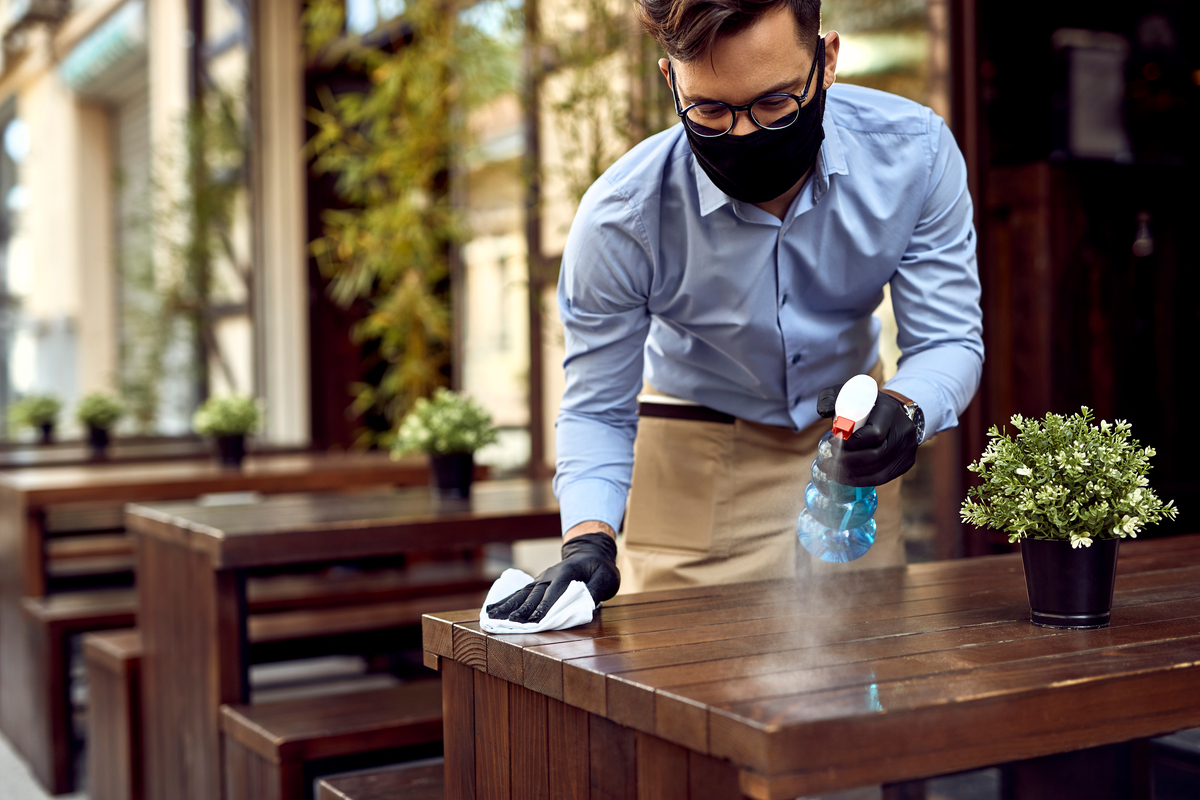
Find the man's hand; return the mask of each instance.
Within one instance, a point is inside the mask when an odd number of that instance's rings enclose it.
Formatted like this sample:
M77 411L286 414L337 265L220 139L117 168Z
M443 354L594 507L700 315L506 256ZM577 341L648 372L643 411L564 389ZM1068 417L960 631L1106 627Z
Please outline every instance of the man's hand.
M614 596L620 586L620 576L615 563L616 543L607 533L586 533L570 539L562 545L562 561L541 573L533 582L500 601L487 607L487 615L493 619L506 619L513 622L538 622L545 616L574 579L585 583L593 599L597 604Z
M916 426L906 413L903 402L891 393L881 389L874 407L864 423L843 442L835 438L833 442L835 456L830 464L822 466L834 481L849 486L876 486L884 484L904 474L913 466L918 443ZM818 397L817 410L819 415L828 418L835 416L834 405L841 386L822 389Z

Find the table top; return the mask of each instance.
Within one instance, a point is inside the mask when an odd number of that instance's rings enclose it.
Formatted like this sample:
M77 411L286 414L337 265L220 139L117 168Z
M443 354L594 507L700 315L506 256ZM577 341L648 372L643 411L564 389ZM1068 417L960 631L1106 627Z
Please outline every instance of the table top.
M215 568L247 568L399 554L420 550L466 548L490 543L556 536L560 533L559 509L549 480L517 479L475 482L469 501L436 500L428 486L340 495L280 495L245 504L204 506L191 502L140 504L127 506L127 528L142 535L179 543L211 556Z
M152 462L185 459L213 459L215 445L209 440L192 437L114 437L103 460L94 458L89 444L85 441L58 442L48 445L29 443L12 444L0 449L0 469L24 469L41 467L72 466L129 462ZM260 455L280 453L304 453L303 447L281 447L259 442L252 445L252 452Z
M237 491L259 491L273 493L287 491L326 491L384 484L421 483L428 480L427 459L416 457L394 460L384 453L339 454L296 453L292 454L248 455L241 469L224 468L213 458L145 463L102 462L72 466L37 467L0 473L0 491L21 493L28 508L60 503L103 501L152 501L195 497L201 494Z
M693 750L731 760L741 769L742 790L752 798L785 798L939 774L1169 732L1200 724L1200 535L1122 543L1111 628L1086 631L1054 630L1032 626L1019 554L917 564L903 568L836 574L818 581L741 584L629 595L606 602L595 621L571 630L512 636L488 636L478 629L478 609L425 616L424 649Z

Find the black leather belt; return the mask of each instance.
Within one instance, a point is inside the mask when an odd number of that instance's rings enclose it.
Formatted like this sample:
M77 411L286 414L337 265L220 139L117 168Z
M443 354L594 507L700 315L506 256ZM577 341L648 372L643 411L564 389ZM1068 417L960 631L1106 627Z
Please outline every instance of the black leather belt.
M653 417L727 424L733 424L736 418L732 415L702 406L654 402L639 402L638 407L639 416L646 417Z

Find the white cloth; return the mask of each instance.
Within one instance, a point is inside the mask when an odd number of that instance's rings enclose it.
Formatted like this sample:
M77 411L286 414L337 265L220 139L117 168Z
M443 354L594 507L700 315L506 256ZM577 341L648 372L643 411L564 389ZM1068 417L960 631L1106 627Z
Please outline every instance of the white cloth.
M510 568L501 574L489 590L480 613L480 626L486 632L496 634L516 634L565 629L591 622L596 605L585 584L580 581L572 581L564 593L539 622L521 623L489 618L486 612L487 606L503 599L519 589L533 582L534 578L521 570Z

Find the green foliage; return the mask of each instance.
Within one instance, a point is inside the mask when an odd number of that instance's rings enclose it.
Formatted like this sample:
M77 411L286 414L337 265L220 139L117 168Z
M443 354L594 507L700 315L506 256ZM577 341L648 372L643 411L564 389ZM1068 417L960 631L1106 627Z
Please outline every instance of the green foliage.
M572 199L578 204L584 193L619 157L640 140L675 123L672 102L656 63L662 53L635 21L631 5L615 6L607 0L585 0L569 7L573 14L582 14L585 21L583 29L558 38L550 44L557 57L556 71L566 76L550 105L562 148L561 161L557 166Z
M124 405L111 395L101 392L93 392L82 399L77 407L76 414L77 419L85 425L92 427L106 430L111 429L124 414L125 410Z
M257 430L262 423L263 413L258 401L253 397L241 395L227 395L216 397L211 397L200 406L193 416L193 428L198 434L208 436L225 436L251 433Z
M411 411L403 419L396 434L393 453L397 456L416 453L444 454L473 452L498 440L498 435L490 414L472 399L444 388L436 389L432 399L422 398L416 401Z
M11 424L14 429L29 428L39 428L43 425L55 423L62 407L62 403L56 396L48 395L31 395L14 402L10 407L9 411Z
M244 164L248 145L245 126L244 92L229 92L212 85L180 124L180 152L155 152L150 180L144 197L137 198L138 212L130 222L131 230L117 257L124 285L121 352L117 385L138 430L152 431L160 405L160 386L168 350L174 341L200 339L230 386L236 386L236 380L214 333L213 301L214 287L213 263L225 259L247 291L250 284L250 266L238 263L234 243L240 205L246 191ZM171 176L182 174L182 185L177 186ZM197 372L201 367L193 359L188 368Z
M450 192L455 161L468 145L464 115L483 100L512 87L512 45L460 20L454 5L440 0L411 0L394 28L412 31L403 44L387 50L366 46L359 40L342 36L344 7L339 0L309 0L304 14L310 56L317 61L343 61L369 79L369 91L336 95L326 87L319 88L320 108L310 108L307 119L317 128L306 149L316 173L334 173L338 192L347 207L323 212L322 235L310 246L330 284L331 297L343 307L364 299L369 311L353 333L357 342L373 346L384 366L378 383L355 383L353 410L360 415L373 410L394 426L415 401L442 385L451 346L451 317L446 287L452 246L466 238L466 227ZM366 443L378 443L380 437L367 431Z
M1010 543L1023 538L1070 540L1073 547L1090 546L1093 539L1134 537L1146 526L1177 515L1173 501L1164 504L1148 485L1149 461L1156 451L1130 438L1130 425L1125 421L1093 423L1093 413L1086 406L1070 417L1048 413L1043 422L1014 415L1011 420L1018 433L1013 437L994 426L988 431L989 442L979 460L967 467L982 478L982 485L970 488L961 510L962 519L975 525L1008 532Z

